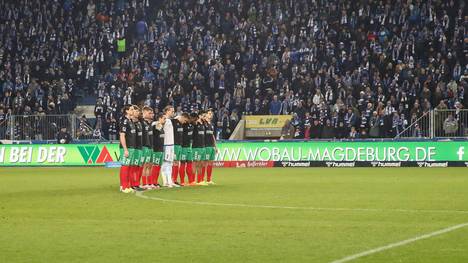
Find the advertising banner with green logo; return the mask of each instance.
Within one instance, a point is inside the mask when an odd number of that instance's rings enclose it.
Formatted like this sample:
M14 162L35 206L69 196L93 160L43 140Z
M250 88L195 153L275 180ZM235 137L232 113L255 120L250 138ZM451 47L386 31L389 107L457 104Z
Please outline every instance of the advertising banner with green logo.
M303 167L312 166L345 167L363 166L376 167L401 166L436 167L457 166L468 166L468 141L388 141L380 142L364 141L342 142L312 141L306 142L302 141L294 142L244 142L219 142L215 165L219 167L271 167L275 166L286 167ZM103 166L107 163L119 162L119 144L72 144L66 145L48 144L46 145L0 145L0 166Z
M113 162L118 160L119 146L118 144L69 144L65 145L57 144L47 144L43 145L0 145L0 166L103 166L107 162Z

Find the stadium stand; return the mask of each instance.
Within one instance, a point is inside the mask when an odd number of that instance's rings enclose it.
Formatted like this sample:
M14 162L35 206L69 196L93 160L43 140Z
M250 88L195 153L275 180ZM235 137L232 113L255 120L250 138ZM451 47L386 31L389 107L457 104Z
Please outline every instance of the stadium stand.
M394 137L412 122L433 109L460 109L468 107L465 95L468 76L468 19L465 1L386 1L290 0L268 1L173 0L163 1L135 0L98 1L84 0L21 0L16 1L0 1L0 138L4 138L10 130L7 120L11 115L64 114L72 112L82 99L91 96L96 98L95 114L96 120L95 128L107 138L113 135L121 107L126 104L148 105L160 111L167 104L173 104L178 112L214 108L218 138L228 138L243 115L294 115L285 130L291 138L341 138Z

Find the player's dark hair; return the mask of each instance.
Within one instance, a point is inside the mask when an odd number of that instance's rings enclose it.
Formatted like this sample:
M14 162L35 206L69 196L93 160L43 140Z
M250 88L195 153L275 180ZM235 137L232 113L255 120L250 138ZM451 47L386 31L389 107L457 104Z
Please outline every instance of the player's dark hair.
M187 119L191 118L190 117L190 115L188 113L184 112L180 115L183 117Z

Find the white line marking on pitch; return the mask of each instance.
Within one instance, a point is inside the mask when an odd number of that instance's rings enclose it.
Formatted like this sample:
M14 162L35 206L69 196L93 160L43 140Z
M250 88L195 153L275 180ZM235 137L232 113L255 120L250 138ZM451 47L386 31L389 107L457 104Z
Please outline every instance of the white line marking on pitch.
M247 208L259 208L280 209L301 210L324 211L349 211L353 212L357 211L364 212L392 212L415 213L453 213L468 214L468 211L460 210L438 210L398 209L384 209L362 208L337 208L315 207L305 207L285 206L263 205L240 204L232 203L216 203L212 202L192 201L179 200L159 198L160 197L152 197L144 195L143 192L137 192L135 195L140 198L155 200L163 202L167 202L198 205L213 206L242 207Z
M363 257L373 254L381 252L387 250L402 246L421 240L444 234L468 226L468 223L465 223L453 226L433 232L408 239L376 248L369 250L356 254L348 256L338 260L334 261L330 263L343 263L347 262Z
M352 211L375 212L398 212L421 213L457 213L468 214L468 211L460 210L422 210L400 209L378 209L356 208L331 208L309 207L280 206L266 205L252 205L246 204L224 203L219 203L195 201L191 201L167 199L156 197L150 197L143 194L143 192L137 192L136 196L140 198L155 200L165 202L199 205L214 206L242 207L249 208L260 208L281 209L304 210L329 211ZM397 247L403 246L417 241L429 238L456 230L468 226L468 223L464 223L426 234L380 247L369 250L356 254L331 262L332 263L344 263L366 256Z

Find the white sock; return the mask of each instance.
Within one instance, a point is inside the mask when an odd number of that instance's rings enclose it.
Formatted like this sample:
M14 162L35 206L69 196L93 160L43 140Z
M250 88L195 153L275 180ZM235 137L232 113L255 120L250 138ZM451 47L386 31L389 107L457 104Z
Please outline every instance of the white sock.
M168 162L164 162L162 168L163 178L165 178L165 184L167 185L171 185L173 184L172 179L172 164Z
M163 165L161 168L162 182L163 180L163 186L167 186L167 181L165 169L164 164Z
M169 185L173 185L172 176L172 166L168 165L167 165L166 171L167 181Z

